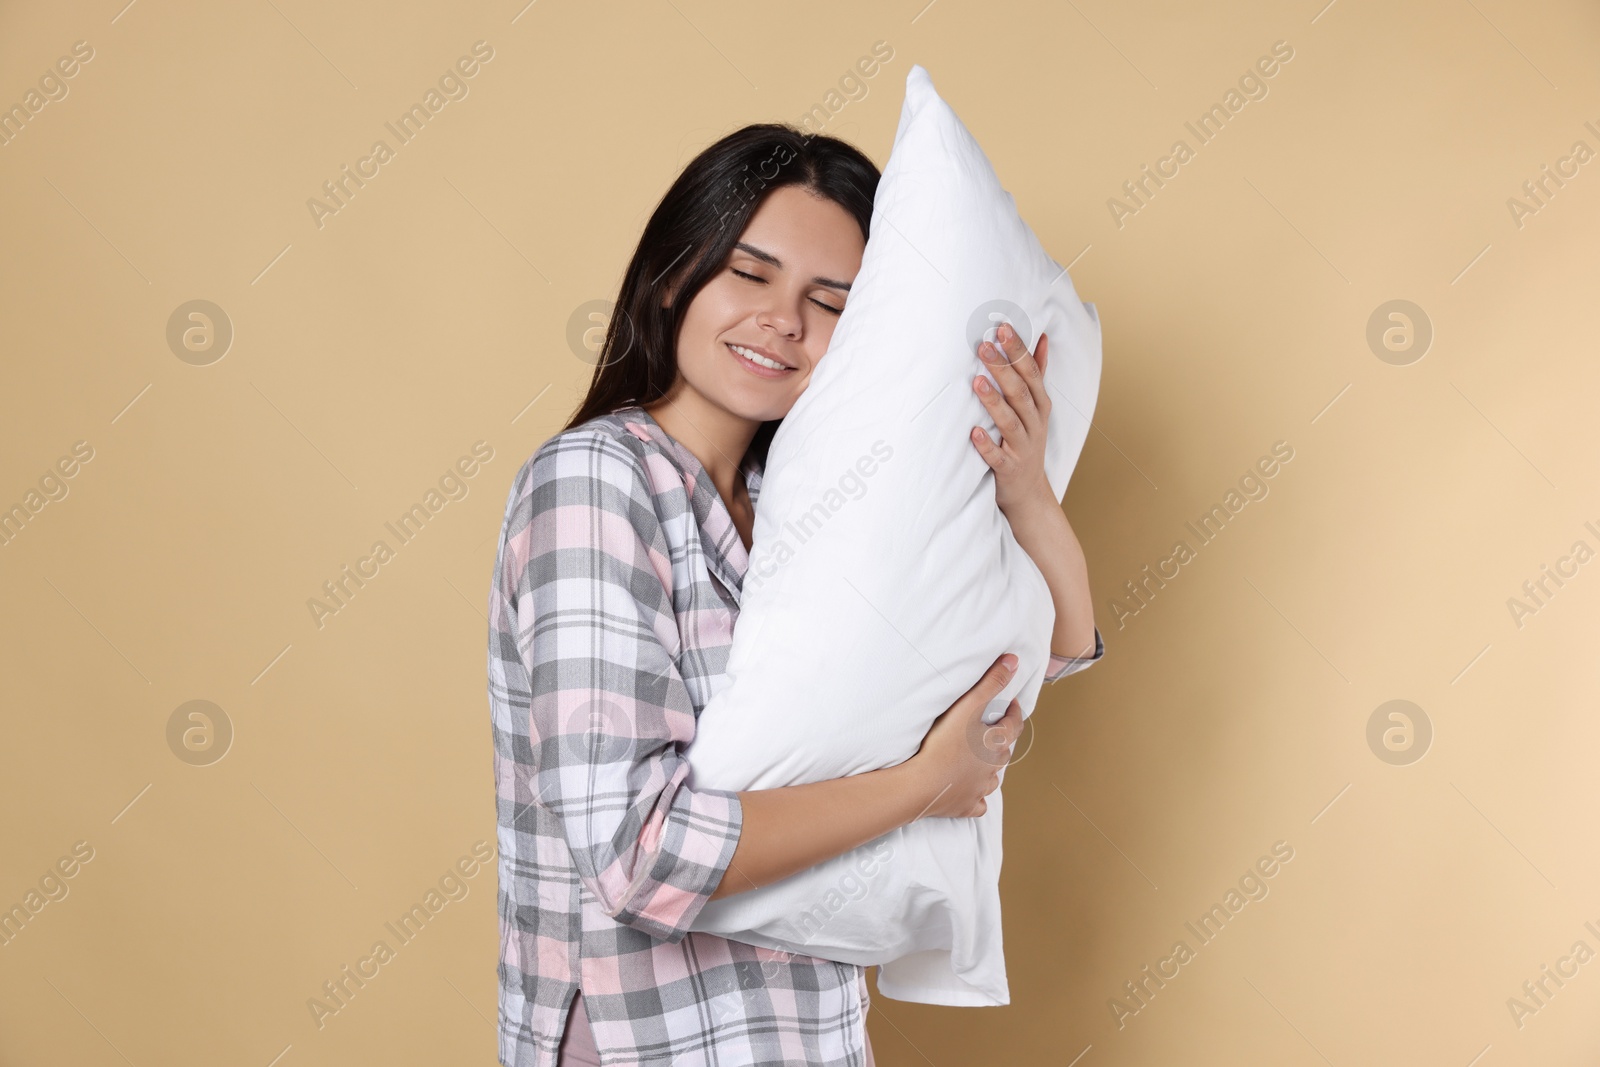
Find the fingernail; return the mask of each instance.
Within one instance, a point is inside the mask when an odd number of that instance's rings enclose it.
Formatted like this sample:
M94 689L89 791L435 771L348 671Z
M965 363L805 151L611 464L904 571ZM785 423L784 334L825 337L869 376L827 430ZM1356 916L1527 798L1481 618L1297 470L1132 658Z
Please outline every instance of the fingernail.
M1001 662L1004 669L1007 673L1014 673L1016 669L1018 661L1018 657L1013 654L1007 653L1001 657Z

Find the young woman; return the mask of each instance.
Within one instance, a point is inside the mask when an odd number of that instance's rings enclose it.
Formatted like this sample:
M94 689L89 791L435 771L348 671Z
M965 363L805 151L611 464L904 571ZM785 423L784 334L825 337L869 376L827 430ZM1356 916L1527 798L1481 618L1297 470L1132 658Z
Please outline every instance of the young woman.
M977 753L966 739L1016 666L1009 652L933 723L916 756L894 767L807 785L736 793L692 788L685 753L701 709L720 686L731 643L768 443L824 354L862 259L879 171L845 142L767 123L733 132L693 159L653 213L629 265L587 398L566 426L519 469L508 498L491 593L489 668L499 826L500 1062L508 1067L651 1063L681 1067L796 1064L870 1066L865 968L733 942L688 928L705 901L771 883L870 841L917 818L981 816L1022 723L1016 701L985 736L994 751ZM1044 477L1046 337L1034 357L1014 334L1002 334L1003 353L985 352L1001 391L973 385L1003 434L998 446L981 429L961 427L995 472L997 502L1052 589L1056 619L1050 682L1103 656L1081 549Z

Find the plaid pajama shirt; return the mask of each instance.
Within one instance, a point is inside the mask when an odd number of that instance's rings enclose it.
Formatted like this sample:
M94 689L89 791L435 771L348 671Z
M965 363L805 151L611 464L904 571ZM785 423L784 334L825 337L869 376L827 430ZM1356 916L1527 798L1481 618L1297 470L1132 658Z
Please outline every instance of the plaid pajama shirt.
M499 1060L506 1067L554 1067L568 1008L580 987L602 1058L609 1064L736 1067L801 1063L861 1067L869 998L864 967L751 946L687 928L723 877L743 826L738 793L689 787L684 748L692 738L698 714L723 682L748 554L721 498L700 462L635 405L552 437L520 468L508 495L490 595L488 672L498 813L500 958ZM1100 659L1104 645L1097 629L1095 655L1078 659L1051 656L1046 680L1053 681ZM761 467L748 457L742 471L753 504L760 494Z

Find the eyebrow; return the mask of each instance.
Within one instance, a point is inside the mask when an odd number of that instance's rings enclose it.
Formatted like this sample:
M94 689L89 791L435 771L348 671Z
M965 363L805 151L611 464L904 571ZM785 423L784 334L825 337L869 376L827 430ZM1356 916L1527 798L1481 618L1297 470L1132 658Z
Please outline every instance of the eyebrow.
M779 269L783 269L783 263L778 257L747 243L741 241L736 243L734 248L745 252ZM848 292L851 290L851 283L819 276L812 279L814 283Z

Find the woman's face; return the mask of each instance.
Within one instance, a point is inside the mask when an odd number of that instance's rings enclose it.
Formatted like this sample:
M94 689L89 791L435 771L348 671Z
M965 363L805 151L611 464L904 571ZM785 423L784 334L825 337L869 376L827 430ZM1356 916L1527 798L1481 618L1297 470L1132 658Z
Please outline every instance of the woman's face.
M776 188L756 210L721 270L693 298L682 320L677 350L680 384L734 416L760 422L783 418L798 399L827 348L849 288L860 269L865 240L855 219L835 202L821 198L794 184ZM784 366L780 369L757 365L736 350L736 346Z

